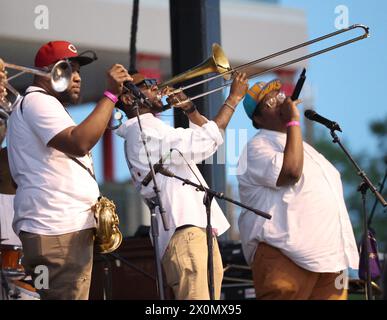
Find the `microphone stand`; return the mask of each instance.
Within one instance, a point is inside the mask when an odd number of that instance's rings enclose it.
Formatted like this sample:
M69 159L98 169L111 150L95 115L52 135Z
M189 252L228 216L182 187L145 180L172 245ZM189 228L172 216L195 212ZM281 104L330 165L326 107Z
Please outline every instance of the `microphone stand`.
M168 222L165 216L165 210L162 205L160 197L160 191L156 183L155 174L147 146L140 119L139 108L139 103L138 99L135 99L133 105L133 109L136 110L136 115L140 131L141 138L146 154L151 174L154 187L153 188L156 196L150 200L147 200L147 204L151 212L151 231L153 242L155 256L156 262L156 271L157 279L156 283L159 294L160 300L165 300L163 281L163 277L161 263L161 259L158 240L159 236L159 230L158 221L156 215L156 207L158 207L162 219L164 230L167 231L169 230Z
M214 289L214 281L213 258L213 237L211 221L211 204L214 197L225 200L246 209L251 211L267 219L271 219L271 215L262 211L252 208L241 203L237 201L227 197L222 192L218 192L203 186L195 183L188 179L183 178L176 175L170 171L163 168L158 172L168 177L172 177L177 179L183 182L183 185L190 185L195 187L196 191L201 191L205 192L203 202L206 208L207 223L206 230L207 241L208 257L208 262L209 277L208 281L210 300L215 300Z
M1 292L0 297L1 298L0 300L9 300L10 294L9 296L10 290L8 283L8 278L4 275L3 270L2 268L0 271L0 284L1 284L0 288ZM0 261L1 263L1 259Z
M357 190L361 193L362 199L363 226L364 232L365 241L365 245L366 255L365 253L366 259L365 263L366 273L366 277L365 296L366 300L372 299L372 282L370 268L369 259L370 251L368 239L368 225L367 221L366 200L366 193L369 188L374 194L377 200L385 207L387 203L366 175L366 174L359 166L343 145L335 132L334 128L330 130L330 133L333 138L333 143L337 143L357 170L357 174L360 176L363 181L360 184Z

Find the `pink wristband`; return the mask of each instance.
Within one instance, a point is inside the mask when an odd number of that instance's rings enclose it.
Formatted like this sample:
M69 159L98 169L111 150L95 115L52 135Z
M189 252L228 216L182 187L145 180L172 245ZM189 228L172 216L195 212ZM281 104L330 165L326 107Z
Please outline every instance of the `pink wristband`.
M300 126L300 125L299 121L291 121L287 123L286 122L286 127L295 126Z
M102 93L114 103L116 103L118 100L118 98L112 93L108 91L104 91L104 93Z

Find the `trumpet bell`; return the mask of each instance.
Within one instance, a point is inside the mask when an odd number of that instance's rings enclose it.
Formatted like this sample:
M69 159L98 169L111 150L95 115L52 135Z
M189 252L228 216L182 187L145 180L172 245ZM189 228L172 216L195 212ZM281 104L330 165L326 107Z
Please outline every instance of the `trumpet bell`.
M52 69L50 75L52 88L57 92L61 92L65 91L68 87L70 83L72 75L72 70L71 66L69 62L64 60L61 60L56 63Z
M215 43L212 46L212 55L206 60L200 64L176 76L169 80L158 85L159 88L162 88L200 76L211 73L216 73L221 74L231 70L230 64L223 50L219 44ZM225 80L229 80L231 76L229 72L228 74L224 76Z

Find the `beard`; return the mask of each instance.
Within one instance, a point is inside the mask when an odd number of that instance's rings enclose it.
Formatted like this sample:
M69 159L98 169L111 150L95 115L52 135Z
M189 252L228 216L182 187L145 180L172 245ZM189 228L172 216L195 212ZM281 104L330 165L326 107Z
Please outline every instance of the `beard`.
M152 112L155 113L159 113L163 111L163 106L159 104L154 104L153 102L152 107Z
M80 101L80 94L78 93L72 92L71 89L70 89L58 94L59 96L59 100L64 104L78 104Z
M163 104L161 100L156 96L154 98L150 100L152 107L152 112L154 113L158 113L162 111L163 109Z

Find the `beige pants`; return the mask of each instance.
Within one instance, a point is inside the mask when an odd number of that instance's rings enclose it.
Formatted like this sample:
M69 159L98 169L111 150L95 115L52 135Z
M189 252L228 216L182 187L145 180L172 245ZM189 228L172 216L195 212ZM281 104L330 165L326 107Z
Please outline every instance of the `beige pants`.
M207 264L208 260L206 233L205 229L197 227L189 227L184 229L176 231L170 241L166 251L163 257L162 262L168 285L172 288L176 299L179 300L209 300L208 273L208 268ZM214 237L213 245L214 287L215 299L219 300L223 275L223 267L220 252L216 238Z
M37 289L42 300L88 300L89 294L93 257L93 228L76 232L61 235L49 236L30 233L22 231L19 236L22 242L24 256L22 262L27 274L31 275L35 283L44 283L39 276L43 275L41 267L37 268L37 266L46 266L48 269L48 289Z
M293 262L278 249L261 242L257 249L252 267L255 290L257 299L290 300L343 300L347 299L347 291L343 288L336 288L335 283L337 278L343 276L341 272L335 273L317 273L306 270L300 267ZM341 281L337 281L340 287Z

